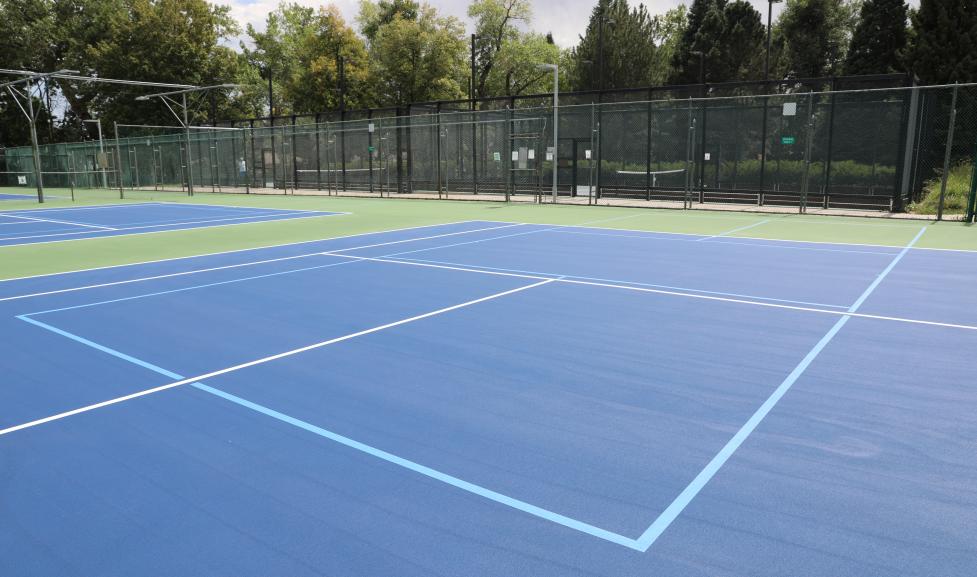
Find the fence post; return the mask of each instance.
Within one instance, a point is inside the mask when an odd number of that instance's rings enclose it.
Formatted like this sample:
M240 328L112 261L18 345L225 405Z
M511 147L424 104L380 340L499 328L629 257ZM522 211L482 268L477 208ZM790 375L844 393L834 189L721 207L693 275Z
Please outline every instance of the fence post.
M315 125L314 133L316 157L316 186L317 190L321 190L321 161L320 132L319 128L320 120L320 114L316 113L314 121Z
M955 124L956 114L956 106L959 86L955 83L952 97L949 127L945 151L945 155L943 169L937 216L937 221L942 220L945 200L945 195L949 174Z
M814 132L815 128L814 113L814 92L808 92L808 99L809 97L805 148L804 159L804 172L802 178L802 184L801 197L799 205L799 213L806 213L808 195L809 191L810 169Z
M647 119L646 128L646 176L645 180L646 188L646 201L651 201L651 187L652 183L651 178L651 151L652 139L651 135L652 129L652 94L650 88L647 95L648 99L646 110Z
M296 146L296 115L292 114L291 143L291 148L293 180L293 194L294 194L299 184Z
M120 199L124 199L123 182L122 180L123 176L121 158L121 154L120 141L118 131L118 123L114 121L114 129L116 145L117 168Z
M830 85L829 97L830 99L828 123L828 130L827 147L825 155L824 178L824 208L827 208L830 191L830 183L832 168L832 158L834 134L834 121L836 109L836 78L832 77Z
M368 181L369 191L372 195L374 191L373 156L373 131L374 127L372 109L367 110L367 117L368 147L367 151L368 161Z
M967 205L967 209L965 221L969 223L974 222L977 217L977 144L975 144L975 150L972 159L972 175L969 195Z

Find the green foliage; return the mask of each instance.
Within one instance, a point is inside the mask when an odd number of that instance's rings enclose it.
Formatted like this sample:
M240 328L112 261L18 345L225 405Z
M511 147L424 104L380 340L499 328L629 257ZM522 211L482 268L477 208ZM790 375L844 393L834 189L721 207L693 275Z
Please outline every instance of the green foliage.
M559 49L548 35L522 31L532 23L532 12L529 0L476 0L468 7L468 15L475 21L475 95L479 97L544 92L551 90L550 72L537 69L539 65L545 63L559 63L561 54Z
M396 105L433 100L456 99L464 97L466 84L464 26L455 17L441 17L431 5L422 4L414 16L397 11L388 21L377 24L373 38L369 39L368 46L371 65L370 84L380 105ZM367 0L362 0L360 21L361 31L374 22L374 14L381 13L378 6Z
M947 184L944 202L944 213L960 214L965 213L971 185L971 179L974 166L972 162L964 161L951 167L947 180ZM922 197L920 201L909 206L909 212L921 214L937 214L938 210L940 193L942 185L942 175L938 175L924 184Z
M671 73L671 63L680 45L681 40L688 25L688 13L685 5L681 4L677 7L669 10L662 15L657 15L652 18L653 40L656 46L655 56L651 79L651 85L663 85L667 82Z
M654 79L656 66L655 23L642 3L633 9L629 7L627 0L598 0L598 4L593 10L585 34L574 51L574 64L570 72L572 86L577 90L625 88L649 85ZM601 48L601 37L603 37L603 54Z
M907 19L908 8L904 0L866 0L861 7L859 18L852 37L845 64L845 73L849 75L891 73L902 72L908 36Z
M688 25L683 32L672 57L673 72L670 80L677 84L691 84L700 82L700 73L706 82L724 82L756 78L762 66L762 54L765 30L759 13L746 0L736 0L728 3L724 0L695 0L689 13Z
M842 0L788 0L778 22L778 40L783 44L780 67L787 77L819 77L837 74L844 60L847 44L855 22L853 5Z
M977 44L977 11L972 0L922 0L912 19L914 30L914 41L911 50L912 70L925 83L936 84L958 82L972 82L977 80L977 53L974 49Z
M340 108L341 88L345 88L345 102L348 107L356 108L370 106L372 102L368 84L369 66L365 45L352 28L347 25L335 5L315 9L301 5L284 3L268 16L265 31L259 32L249 25L248 32L254 45L253 49L242 47L248 61L259 74L252 74L248 84L256 94L262 93L270 71L276 98L274 114L311 112ZM339 69L342 58L345 85L341 86Z

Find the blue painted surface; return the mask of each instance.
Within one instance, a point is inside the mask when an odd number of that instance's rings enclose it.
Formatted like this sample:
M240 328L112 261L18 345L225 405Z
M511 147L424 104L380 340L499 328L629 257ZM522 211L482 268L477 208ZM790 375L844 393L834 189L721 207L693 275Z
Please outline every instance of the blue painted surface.
M326 212L191 204L161 203L138 203L138 204L0 211L0 246L29 244L186 229L333 215L338 214Z
M144 397L0 436L0 550L15 552L3 575L554 575L970 575L977 558L973 528L977 468L971 452L977 433L977 391L970 385L977 331L844 317L835 306L815 312L595 286L552 283ZM393 243L339 254L395 256L530 271L543 279L566 273L633 286L667 285L689 295L735 293L765 303L799 300L900 313L899 307L921 315L942 313L906 299L925 269L929 284L953 292L952 283L972 284L974 275L942 274L944 252L854 248L831 252L741 244L585 235L546 230L484 221L0 283L0 331L4 335L0 428L539 282L525 278L306 254ZM640 537L779 390L776 401L652 544ZM44 288L55 290L287 257L299 258L13 300ZM730 259L749 262L741 279Z

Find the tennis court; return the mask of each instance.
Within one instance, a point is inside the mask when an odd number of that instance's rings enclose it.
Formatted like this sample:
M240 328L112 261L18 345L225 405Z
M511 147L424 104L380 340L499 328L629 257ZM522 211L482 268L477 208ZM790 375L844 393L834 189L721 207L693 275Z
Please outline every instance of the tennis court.
M141 203L60 208L0 211L0 246L16 245L165 231L312 217L332 216L339 213L301 210L256 208L216 205L153 202Z
M977 252L917 248L928 226L905 227L901 245L885 246L767 240L724 234L700 235L493 221L463 221L248 250L0 282L0 325L4 338L0 395L0 546L10 575L135 575L151 567L160 575L418 575L703 575L968 575L976 565L977 409L973 351L977 349Z

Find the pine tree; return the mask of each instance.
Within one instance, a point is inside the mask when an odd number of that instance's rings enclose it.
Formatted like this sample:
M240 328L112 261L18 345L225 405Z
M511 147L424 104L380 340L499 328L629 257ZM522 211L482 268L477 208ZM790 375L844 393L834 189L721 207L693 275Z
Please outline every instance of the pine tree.
M633 9L629 7L627 0L600 0L593 11L586 31L572 55L573 66L571 70L572 87L579 90L597 89L602 84L604 89L635 87L649 85L653 81L656 62L655 55L655 23L642 4ZM599 43L603 34L603 54Z
M726 5L726 0L693 0L688 15L688 25L683 34L672 60L672 73L669 83L678 84L690 84L699 83L701 66L707 82L716 76L716 61L719 57L725 22L724 10Z
M905 68L903 62L908 39L907 18L908 9L905 0L866 0L861 9L859 19L852 38L845 64L845 73L851 75L874 74L902 72Z
M795 77L821 77L837 73L843 61L849 31L848 24L849 10L842 0L788 0L778 23L780 35L784 44L784 56L787 61L787 75Z
M912 70L923 82L933 84L957 82L971 82L977 79L977 53L974 49L977 44L977 15L973 0L921 0L920 6L913 19L915 41L911 51Z

